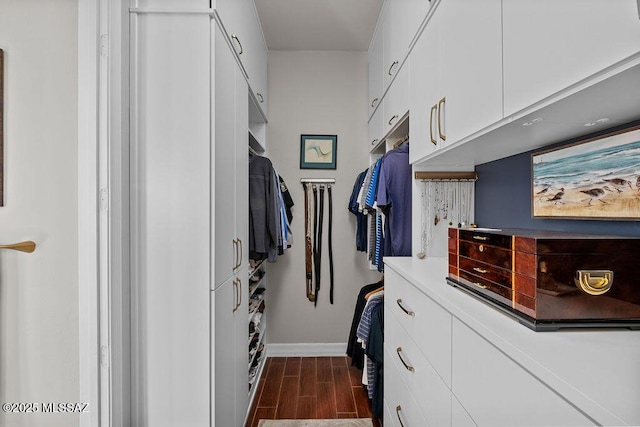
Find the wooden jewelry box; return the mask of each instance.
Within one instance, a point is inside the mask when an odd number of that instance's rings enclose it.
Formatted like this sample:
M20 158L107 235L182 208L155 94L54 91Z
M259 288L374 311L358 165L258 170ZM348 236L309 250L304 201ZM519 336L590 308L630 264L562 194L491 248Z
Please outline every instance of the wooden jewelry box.
M523 324L536 331L553 330L565 327L621 327L640 329L640 238L631 238L521 229L464 229L450 228L448 235L449 267L448 283L470 292L515 317Z

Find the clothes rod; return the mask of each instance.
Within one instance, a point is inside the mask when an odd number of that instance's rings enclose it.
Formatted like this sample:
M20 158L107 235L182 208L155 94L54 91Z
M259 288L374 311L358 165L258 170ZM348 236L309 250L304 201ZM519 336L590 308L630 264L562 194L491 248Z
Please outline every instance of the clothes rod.
M335 183L335 179L333 178L303 178L299 181L302 183Z
M437 180L441 181L450 180L459 180L474 181L478 179L478 175L477 172L433 172L419 171L414 173L415 179L426 180Z

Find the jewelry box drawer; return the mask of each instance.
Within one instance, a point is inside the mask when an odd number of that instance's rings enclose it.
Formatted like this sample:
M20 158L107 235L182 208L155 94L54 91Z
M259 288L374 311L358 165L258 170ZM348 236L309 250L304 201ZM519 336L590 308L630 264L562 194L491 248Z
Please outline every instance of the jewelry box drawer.
M459 230L459 239L462 241L466 241L484 244L498 247L510 250L512 249L512 237L509 235L496 234L485 232L470 230Z
M460 257L459 260L459 268L462 270L503 286L510 288L512 287L512 271L499 268L491 264L481 262L475 259Z
M439 372L446 384L450 384L451 376L451 314L389 267L385 272L385 319L393 316L405 333L413 339L420 350L434 367ZM390 336L386 333L385 339ZM386 331L391 330L385 326Z
M486 244L460 240L459 243L459 256L470 258L505 269L510 270L512 269L512 252L510 249L506 249Z

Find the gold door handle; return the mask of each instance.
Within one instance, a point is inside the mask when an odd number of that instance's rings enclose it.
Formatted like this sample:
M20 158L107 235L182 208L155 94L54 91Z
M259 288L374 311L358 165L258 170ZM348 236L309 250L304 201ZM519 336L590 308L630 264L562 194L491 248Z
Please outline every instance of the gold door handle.
M243 260L243 244L241 239L239 238L237 239L239 243L240 253L238 260L238 266L236 267L241 268L242 266Z
M446 98L444 96L438 103L437 114L438 130L439 136L443 141L446 140L446 136L444 132L442 132L442 128L443 128L441 120L441 112L446 102Z
M238 241L237 239L233 239L234 251L234 257L232 270L234 271L237 269L238 263L238 254L239 246Z
M242 295L243 297L242 288L242 281L239 277L237 280L238 282L238 286L239 296L237 305L236 309L237 309L241 306L242 302Z
M35 250L36 246L35 242L31 241L24 241L19 243L0 245L0 249L7 249L19 251L28 253L32 253Z
M401 347L398 347L397 350L396 349L399 358L406 369L411 372L415 372L414 368L410 365L407 364L404 360L401 355L402 349Z
M264 102L264 99L262 94L260 93L256 93L256 96L259 97L259 102L262 103Z
M484 241L488 240L488 237L475 235L471 237L474 238L472 239Z
M478 267L474 267L473 270L479 273L484 274L488 272L489 271Z
M234 292L234 307L232 311L234 314L237 310L239 305L237 304L238 296L238 285L237 278L233 280Z
M398 117L398 115L396 115L392 116L389 120L388 123L391 127L393 121L397 119Z
M403 425L400 415L400 412L402 409L400 405L398 405L395 410L396 410L397 417L401 427L404 427L404 423Z
M388 71L388 75L391 76L393 75L392 71L395 66L398 65L398 61L397 60L393 62L390 67Z
M377 104L379 100L379 98L375 98L375 100L374 98L371 104L371 108L372 106L374 109Z
M414 318L415 314L413 311L409 310L408 310L402 305L402 301L401 299L397 299L397 305L408 315Z
M429 125L430 131L430 138L431 142L435 145L437 145L437 140L434 138L433 133L433 121L434 111L437 111L437 104L436 104L431 107L430 116L430 121Z
M236 41L240 49L240 51L235 51L239 54L237 55L242 55L243 53L243 48L241 43L238 37L234 34L233 35L232 33L231 38Z
M487 289L487 286L482 284L478 282L470 282L474 285L478 287L483 289Z

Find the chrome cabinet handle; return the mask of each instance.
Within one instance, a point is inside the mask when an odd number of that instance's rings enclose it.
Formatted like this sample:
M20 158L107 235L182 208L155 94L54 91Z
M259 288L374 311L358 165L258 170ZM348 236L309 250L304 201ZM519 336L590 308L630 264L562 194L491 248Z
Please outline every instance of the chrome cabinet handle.
M437 104L435 104L431 107L430 114L430 122L429 126L430 134L430 138L431 142L435 145L437 145L437 140L434 138L433 133L433 123L434 111L437 112Z
M402 305L402 301L401 299L397 299L397 305L408 315L414 318L415 314L413 311L409 310L408 310Z
M438 123L438 132L440 137L443 141L446 140L446 136L444 132L442 132L442 128L443 128L441 120L441 115L442 109L444 106L446 102L446 98L444 96L438 103L437 121Z
M259 97L259 102L262 103L264 102L264 99L262 94L260 93L256 93L256 96Z
M388 75L391 76L393 75L392 71L395 66L398 65L398 61L397 60L393 62L390 67L388 71Z
M398 115L396 115L392 116L389 120L388 123L391 127L393 121L397 119L398 117Z
M406 369L411 372L415 372L414 368L406 363L402 357L401 355L402 349L401 347L398 347L397 350L396 349L399 358Z
M371 104L371 108L372 106L374 109L377 104L379 100L379 98L375 98L375 100L374 98Z
M396 408L396 412L399 423L400 421L400 426L403 427L404 427L404 424L403 424L400 416L400 412L402 409L400 405L399 404Z
M239 52L235 51L239 54L237 55L242 55L243 53L243 48L241 43L238 37L234 34L232 34L231 37L234 41L235 40L240 48L240 50Z

